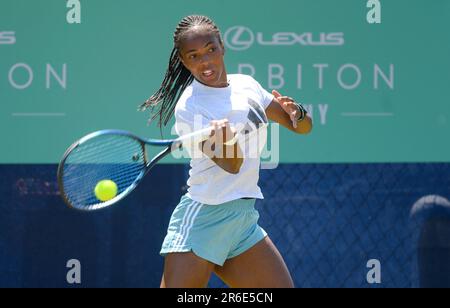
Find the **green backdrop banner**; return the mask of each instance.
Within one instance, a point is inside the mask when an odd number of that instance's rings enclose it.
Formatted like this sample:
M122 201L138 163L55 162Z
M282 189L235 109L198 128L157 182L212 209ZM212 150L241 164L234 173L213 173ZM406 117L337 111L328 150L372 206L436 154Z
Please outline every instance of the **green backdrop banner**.
M252 74L267 90L278 89L281 93L294 97L308 108L314 120L314 130L309 136L298 136L280 128L280 162L450 162L450 56L450 0L409 0L381 1L381 24L370 24L367 20L368 9L365 0L282 0L274 1L252 0L210 0L132 1L81 0L81 23L70 24L66 16L71 9L65 0L0 0L0 105L1 163L56 163L71 142L87 133L104 128L125 129L145 137L160 137L156 124L147 125L148 113L137 112L137 106L156 90L164 75L172 45L173 29L183 16L194 13L209 15L221 29L226 45L227 72ZM169 127L164 133L165 138L171 136ZM173 157L165 162L177 162Z

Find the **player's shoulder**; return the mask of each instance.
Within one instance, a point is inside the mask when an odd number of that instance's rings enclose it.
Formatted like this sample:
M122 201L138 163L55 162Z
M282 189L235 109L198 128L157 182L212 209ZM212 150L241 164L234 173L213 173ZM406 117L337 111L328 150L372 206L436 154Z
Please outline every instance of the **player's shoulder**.
M231 84L236 85L243 88L258 89L260 86L259 82L251 76L250 75L240 74L231 74L228 76Z
M246 82L253 83L257 81L252 77L252 76L244 74L229 74L228 77L231 83L232 82L236 82L237 83L242 82Z

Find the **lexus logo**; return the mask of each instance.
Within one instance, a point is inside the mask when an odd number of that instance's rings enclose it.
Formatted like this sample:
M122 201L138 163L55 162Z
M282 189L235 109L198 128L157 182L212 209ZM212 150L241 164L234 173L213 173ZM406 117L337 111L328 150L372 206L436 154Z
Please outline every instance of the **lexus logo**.
M255 38L253 32L249 28L242 26L235 26L230 28L225 32L224 37L225 44L229 49L239 51L245 50L251 47L254 42Z
M312 47L317 46L341 46L345 44L344 33L342 32L319 32L321 33L305 32L298 33L296 32L277 32L269 34L268 33L256 32L256 34L250 29L244 26L234 26L227 30L224 35L224 40L226 47L232 50L239 51L247 50L254 44L261 46L308 46Z

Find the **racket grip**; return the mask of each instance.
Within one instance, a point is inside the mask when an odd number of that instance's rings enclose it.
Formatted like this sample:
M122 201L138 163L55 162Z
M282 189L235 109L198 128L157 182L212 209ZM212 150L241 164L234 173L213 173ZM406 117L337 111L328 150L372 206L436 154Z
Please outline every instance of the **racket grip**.
M199 143L204 141L208 139L212 133L213 127L211 126L189 134L187 134L176 139L177 144L178 143L185 144Z

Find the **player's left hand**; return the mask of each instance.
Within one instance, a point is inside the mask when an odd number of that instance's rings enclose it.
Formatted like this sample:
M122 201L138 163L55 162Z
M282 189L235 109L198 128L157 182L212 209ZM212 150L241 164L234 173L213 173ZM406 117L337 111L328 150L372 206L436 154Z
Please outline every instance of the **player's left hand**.
M299 110L295 103L295 101L292 97L282 96L278 91L274 90L272 92L277 101L283 109L289 116L292 122L293 127L297 129L297 125L298 119L301 115Z

